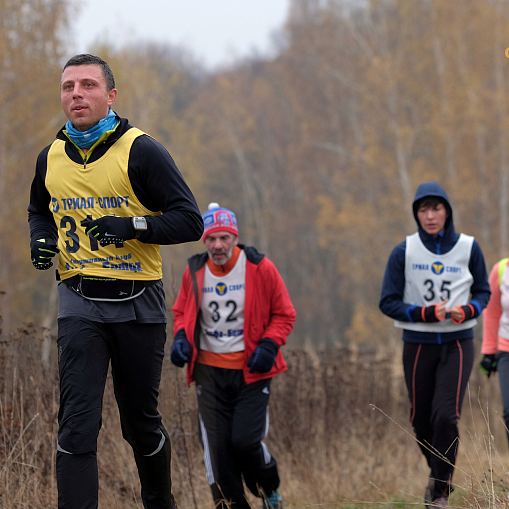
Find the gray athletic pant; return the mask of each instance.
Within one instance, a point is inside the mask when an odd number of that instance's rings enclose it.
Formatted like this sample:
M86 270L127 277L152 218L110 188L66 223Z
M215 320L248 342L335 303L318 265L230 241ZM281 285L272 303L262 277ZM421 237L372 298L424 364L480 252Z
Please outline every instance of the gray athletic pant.
M497 355L498 364L497 365L497 371L499 375L499 381L502 399L503 407L503 415L508 439L509 441L509 371L509 352L499 352Z

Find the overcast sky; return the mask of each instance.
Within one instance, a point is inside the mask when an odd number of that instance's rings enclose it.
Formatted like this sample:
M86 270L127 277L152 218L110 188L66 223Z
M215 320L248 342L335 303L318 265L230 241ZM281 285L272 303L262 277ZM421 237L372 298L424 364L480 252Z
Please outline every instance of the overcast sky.
M120 45L133 40L162 42L187 47L198 60L210 69L230 62L235 58L251 55L254 51L266 55L273 49L272 34L283 26L288 10L290 0L87 0L78 4L77 12L72 18L72 31L71 38L78 53L88 52L96 40Z

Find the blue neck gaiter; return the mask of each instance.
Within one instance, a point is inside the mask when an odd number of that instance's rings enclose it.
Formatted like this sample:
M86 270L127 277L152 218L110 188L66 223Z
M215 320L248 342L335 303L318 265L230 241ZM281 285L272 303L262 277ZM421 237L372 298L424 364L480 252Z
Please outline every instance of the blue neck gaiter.
M115 113L110 108L108 115L102 119L93 127L87 131L81 132L76 129L70 121L67 121L65 127L67 136L80 148L89 148L93 146L95 142L101 138L105 132L115 129L115 128L118 123Z

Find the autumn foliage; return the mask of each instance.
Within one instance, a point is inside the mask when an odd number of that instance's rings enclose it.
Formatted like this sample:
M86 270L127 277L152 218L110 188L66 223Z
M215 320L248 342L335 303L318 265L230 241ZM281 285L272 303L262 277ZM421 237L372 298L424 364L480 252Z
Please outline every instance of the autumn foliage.
M380 334L392 334L392 325L377 309L384 266L393 246L416 228L409 207L419 182L435 179L443 185L452 201L457 229L476 236L490 266L509 251L509 160L507 115L509 23L509 2L502 0L425 1L383 0L364 2L293 0L287 22L279 37L280 51L275 59L247 59L222 70L207 73L183 50L145 43L115 49L105 46L90 49L109 61L116 75L119 94L115 109L166 145L197 197L201 210L214 200L237 212L242 243L255 245L275 261L288 286L298 312L293 343L378 343ZM54 283L54 272L35 273L30 265L26 216L29 188L38 151L51 141L64 120L58 104L58 76L66 57L60 37L66 21L64 6L54 0L35 16L39 3L33 0L12 4L3 0L1 23L11 31L1 30L0 56L2 133L0 137L0 194L2 230L0 287L8 293L2 305L6 332L12 323L33 320L54 328L56 299L46 299ZM199 243L162 249L167 273L179 279L187 256L204 248Z
M477 237L489 268L509 252L509 57L509 0L292 0L288 18L278 37L278 57L245 59L223 69L206 73L185 50L138 41L127 47L100 46L89 49L107 60L115 72L119 94L114 110L166 145L204 210L212 200L237 212L241 243L256 246L277 264L297 310L297 321L289 343L291 371L275 383L272 446L281 459L283 476L292 494L307 488L311 503L362 497L376 499L366 486L375 479L380 493L393 495L406 487L417 494L426 475L410 435L399 435L369 404L379 402L399 422L406 423L406 402L398 376L400 338L378 308L383 271L392 247L416 229L410 206L416 188L422 181L437 180L446 190L453 206L456 229ZM54 502L55 405L58 398L53 339L57 303L54 271L38 272L30 264L26 208L37 155L65 122L59 103L58 84L62 65L69 57L68 4L57 0L0 0L0 312L3 318L0 411L0 480L21 497L36 492L42 508ZM174 427L176 483L178 496L187 497L186 508L209 499L195 434L195 411L192 391L185 390L177 372L169 366L161 407ZM126 446L107 427L100 442L104 452L121 450L119 465L101 462L104 485L137 501L136 474ZM188 256L204 249L201 242L162 248L166 290L174 294ZM486 403L476 389L486 383L473 376L472 401L485 410ZM106 423L114 422L116 414L110 397L105 407ZM30 322L37 324L18 334L17 325ZM297 390L302 411L294 412ZM398 483L406 471L415 476ZM386 469L389 458L398 472Z

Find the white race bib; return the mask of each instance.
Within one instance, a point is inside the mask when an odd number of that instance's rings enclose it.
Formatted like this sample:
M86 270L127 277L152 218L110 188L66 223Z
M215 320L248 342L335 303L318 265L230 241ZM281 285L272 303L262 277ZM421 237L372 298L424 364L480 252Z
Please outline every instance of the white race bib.
M470 289L473 282L473 277L469 270L470 257L474 238L464 234L460 234L458 241L448 253L440 255L433 253L426 248L417 233L406 237L405 268L405 285L403 302L418 306L428 306L434 304L439 304L447 298L446 311L456 306L468 304L470 296ZM395 326L403 329L427 332L451 332L471 328L478 322L474 319L455 325L450 317L441 322L425 323L418 323L395 321Z
M201 310L200 326L201 324L200 349L216 353L228 353L244 351L244 329L246 257L245 252L242 250L234 267L226 276L215 276L206 264L200 308Z

